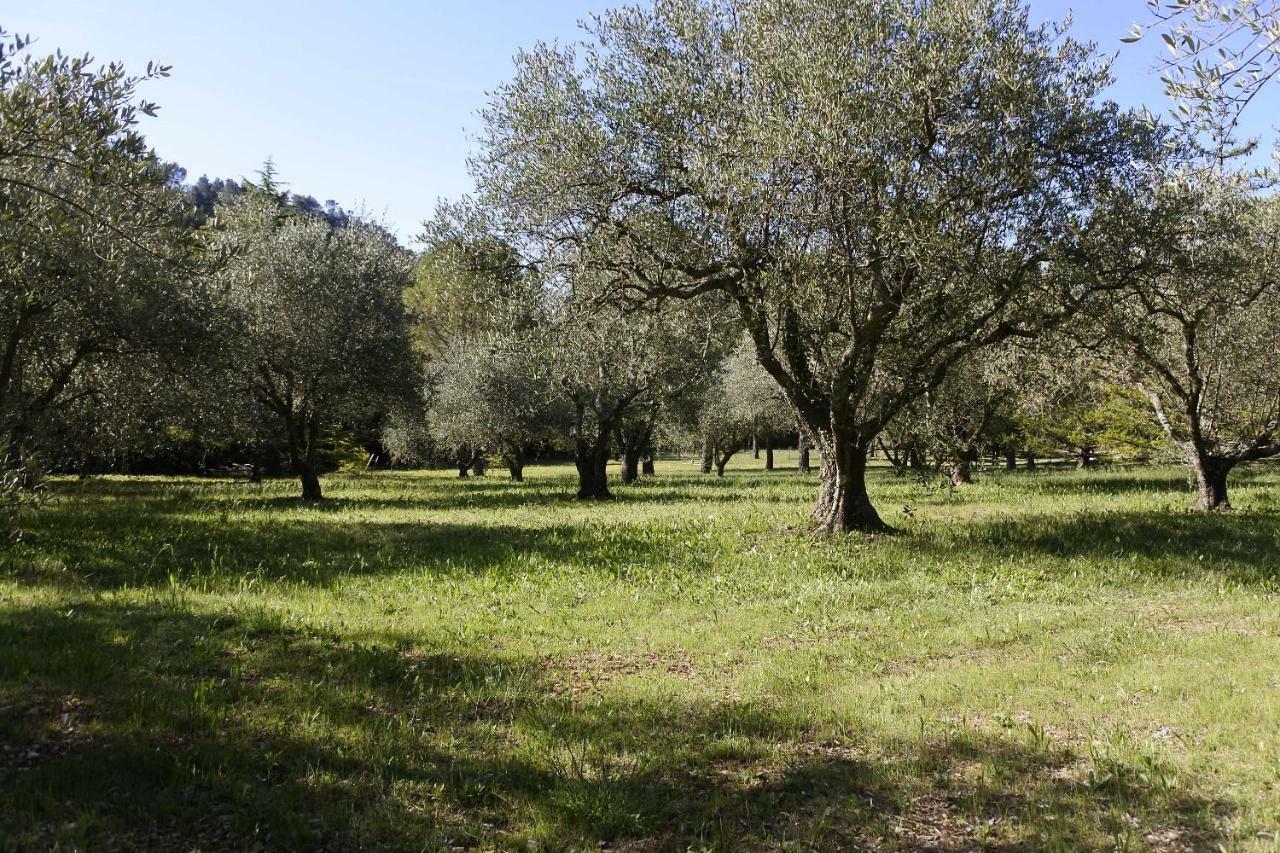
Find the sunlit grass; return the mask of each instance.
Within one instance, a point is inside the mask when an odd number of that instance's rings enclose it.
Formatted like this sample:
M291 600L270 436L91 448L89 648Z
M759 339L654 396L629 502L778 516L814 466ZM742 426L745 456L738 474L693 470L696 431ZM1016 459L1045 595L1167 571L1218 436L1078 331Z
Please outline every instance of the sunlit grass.
M301 506L294 483L110 478L55 483L56 499L32 520L29 540L3 554L0 600L0 836L9 848L433 848L686 849L1011 846L1033 848L1274 848L1280 820L1280 475L1262 468L1233 482L1237 513L1215 518L1191 514L1186 475L1175 469L982 473L976 486L952 493L878 471L873 490L883 515L905 536L822 540L806 533L816 478L790 471L795 456L781 453L777 472L744 455L722 481L678 460L607 505L571 502L571 468L532 468L521 486L496 476L462 482L444 472L332 476L324 507Z

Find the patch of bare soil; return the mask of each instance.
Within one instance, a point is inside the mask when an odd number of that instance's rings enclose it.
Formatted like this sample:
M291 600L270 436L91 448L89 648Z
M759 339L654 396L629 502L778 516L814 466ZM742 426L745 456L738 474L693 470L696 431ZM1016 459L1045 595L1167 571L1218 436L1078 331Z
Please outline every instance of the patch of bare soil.
M1244 618L1220 620L1182 613L1169 606L1153 606L1141 609L1137 615L1152 628L1194 636L1218 633L1250 637L1275 637L1277 632L1265 630Z
M629 676L649 672L663 672L682 678L694 678L695 670L691 660L685 652L679 650L666 652L614 652L606 653L591 651L582 652L568 657L547 657L539 660L539 666L548 676L552 689L556 694L575 698L591 693L598 693L612 683Z

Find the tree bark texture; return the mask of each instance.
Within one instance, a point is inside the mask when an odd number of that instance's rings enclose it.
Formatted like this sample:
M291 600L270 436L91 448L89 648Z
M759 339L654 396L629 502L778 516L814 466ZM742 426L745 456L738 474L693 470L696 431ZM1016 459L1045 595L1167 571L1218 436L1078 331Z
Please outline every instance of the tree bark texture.
M623 483L632 484L639 481L640 450L637 448L627 448L622 452L621 463L621 479Z
M579 487L576 497L580 500L607 500L613 497L608 487L607 474L607 467L610 456L609 440L607 433L590 440L579 438L575 443L575 464L579 479Z
M817 523L817 532L833 533L854 531L872 533L884 533L892 530L880 517L870 499L866 486L866 462L871 439L862 439L846 434L830 433L821 437L818 448L821 460L821 482L819 499L813 515Z

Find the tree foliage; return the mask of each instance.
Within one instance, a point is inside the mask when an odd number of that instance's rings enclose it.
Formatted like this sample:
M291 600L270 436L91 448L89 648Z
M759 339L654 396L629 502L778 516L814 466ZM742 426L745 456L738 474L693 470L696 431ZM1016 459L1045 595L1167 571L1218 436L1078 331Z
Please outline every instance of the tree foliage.
M763 366L778 382L816 443L824 465L824 488L815 514L823 530L884 529L864 487L864 457L873 440L898 413L938 384L956 361L1013 335L1032 335L1080 300L1079 282L1048 272L1071 262L1076 235L1104 194L1125 180L1134 140L1118 110L1096 102L1109 77L1090 51L1051 28L1033 27L1017 3L994 0L888 0L853 5L822 0L660 0L651 8L627 7L595 18L586 43L570 48L542 46L519 57L516 76L492 98L474 169L481 200L510 233L553 258L570 243L623 293L650 298L724 293L735 304Z
M1228 507L1226 476L1237 464L1280 454L1280 374L1276 370L1276 354L1280 349L1280 204L1275 196L1260 196L1241 175L1181 170L1162 176L1153 187L1148 212L1160 222L1159 264L1129 285L1104 319L1098 345L1111 356L1103 362L1119 367L1117 379L1143 394L1150 402L1163 429L1184 454L1198 481L1200 508L1208 510Z
M90 401L100 404L121 386L105 379L119 376L121 360L169 372L207 339L207 321L216 307L199 274L201 263L170 168L153 157L137 128L139 116L155 114L155 106L136 95L141 83L168 74L165 67L149 66L144 76L130 76L118 63L95 67L90 57L26 56L26 40L0 34L0 409L7 452L20 459L49 445L48 434Z
M541 444L566 431L568 414L547 361L536 348L528 346L529 334L473 336L456 337L444 357L431 366L432 382L426 419L435 442L441 447L478 449L497 452L515 481L523 480L523 467Z
M569 434L579 475L579 499L610 498L606 469L619 432L630 421L638 420L649 432L635 441L634 449L652 438L653 427L663 410L695 397L707 385L725 330L720 314L677 303L664 306L665 310L633 310L597 300L587 283L556 305L555 315L543 332L541 352L551 365L555 383L569 410Z
M282 207L269 185L251 193L245 202L225 210L219 238L234 258L222 274L231 323L223 357L234 387L276 418L287 445L291 465L302 481L304 500L321 499L316 460L324 431L340 423L376 414L414 391L415 373L401 293L410 281L413 260L386 230L374 224L355 220L337 229L323 219L297 215Z
M760 366L750 341L743 341L725 360L717 370L715 380L704 396L698 413L697 433L718 475L723 476L726 463L751 441L794 430L795 420L794 413L778 385Z
M1221 139L1233 135L1243 113L1280 72L1280 0L1147 0L1151 19L1145 23L1135 23L1124 42L1139 42L1147 33L1156 32L1166 52L1158 64L1165 90L1173 103L1172 117L1191 133Z

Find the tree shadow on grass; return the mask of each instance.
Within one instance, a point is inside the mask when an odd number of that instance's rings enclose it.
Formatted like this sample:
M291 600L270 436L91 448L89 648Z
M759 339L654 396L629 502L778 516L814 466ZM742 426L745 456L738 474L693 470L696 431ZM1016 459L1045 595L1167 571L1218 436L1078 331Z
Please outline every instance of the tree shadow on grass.
M1092 494L1120 496L1138 493L1166 493L1170 499L1185 502L1188 507L1195 501L1194 482L1190 470L1174 465L1155 466L1139 463L1108 465L1102 468L1078 469L1073 466L1047 467L1034 471L1020 470L1013 472L995 468L979 473L979 478L1003 485L1013 485L1021 491L1036 495L1075 494ZM1230 475L1231 488L1247 488L1263 484L1280 485L1276 480L1280 465L1271 461L1238 466Z
M305 504L295 497L273 497L256 500L250 499L238 505L240 509L282 510L299 507L318 515L340 515L353 512L447 512L468 511L494 513L510 510L561 508L589 513L595 510L609 512L613 508L688 505L715 503L741 503L749 501L786 502L793 500L792 496L765 497L742 493L740 483L716 491L702 486L692 490L677 485L649 486L611 485L612 498L603 500L578 500L572 490L514 487L510 490L465 490L433 496L405 496L388 498L360 497L329 497L317 504Z
M699 557L685 554L659 531L623 526L606 528L579 523L527 527L504 524L390 523L316 516L314 520L272 519L257 522L236 518L166 516L144 511L138 518L96 516L88 523L75 515L43 518L33 541L12 552L6 569L23 580L68 588L166 587L176 580L210 589L233 588L248 582L281 582L325 586L352 578L398 574L426 574L437 577L494 573L509 575L545 566L605 574L629 573L644 565L659 567L678 560L686 564Z
M1240 584L1270 586L1280 584L1280 516L1269 513L1225 513L1217 514L1102 510L1051 516L1004 517L929 529L902 540L903 547L934 556L962 552L1010 559L1043 556L1053 557L1063 571L1078 572L1080 566L1066 562L1081 559L1096 561L1122 560L1136 576L1187 579L1217 574Z
M575 498L576 482L568 477L512 482L501 478L467 479L436 478L388 479L372 484L362 477L350 477L327 484L327 497L319 503L304 503L296 493L280 494L279 483L257 484L245 482L176 480L157 478L147 482L102 479L60 484L56 493L73 499L84 509L97 505L115 506L126 501L141 504L150 515L177 514L203 510L237 512L260 510L304 509L314 515L340 515L353 512L431 512L467 510L494 511L525 508L614 506L630 504L737 502L758 497L742 495L738 489L758 472L735 472L742 475L723 478L674 475L642 479L638 484L611 483L614 500L601 502L580 501ZM361 494L364 488L376 488L376 493Z
M633 849L840 849L1103 848L1145 837L1209 845L1226 807L1194 795L1192 786L1153 785L1115 761L1097 776L1082 757L1052 742L957 729L901 743L871 730L823 742L801 714L781 706L579 688L554 663L487 652L441 652L393 635L358 641L287 625L269 613L195 614L181 604L117 605L89 602L0 611L0 768L0 846L22 849L62 846L95 849L446 849L451 846L582 848L617 845Z
M978 474L1001 484L1015 484L1021 490L1034 494L1059 494L1063 492L1090 494L1120 495L1149 492L1168 492L1171 497L1190 493L1190 482L1186 474L1166 469L1138 469L1125 472L1112 469L1082 471L1073 467L1029 472L990 471Z
M177 580L216 590L256 581L327 585L352 577L420 573L438 576L526 571L541 565L607 574L633 574L678 565L694 568L703 555L692 553L667 532L640 525L596 523L593 505L576 503L548 488L528 489L516 484L467 484L424 478L423 488L414 480L408 488L383 484L379 492L332 498L318 507L308 507L291 498L267 494L240 494L226 488L189 488L184 481L89 481L31 517L29 538L6 555L0 571L28 581L68 588L110 589L125 586L166 586ZM617 506L713 500L741 501L741 494L727 488L712 498L682 494L680 485L648 485L623 491ZM584 508L565 522L529 524L498 523L500 509L522 506L536 508L554 503ZM475 522L412 520L412 511L475 510Z

